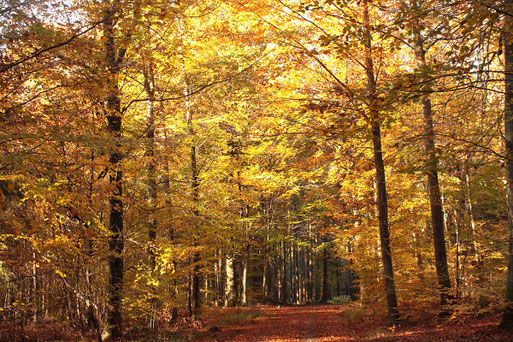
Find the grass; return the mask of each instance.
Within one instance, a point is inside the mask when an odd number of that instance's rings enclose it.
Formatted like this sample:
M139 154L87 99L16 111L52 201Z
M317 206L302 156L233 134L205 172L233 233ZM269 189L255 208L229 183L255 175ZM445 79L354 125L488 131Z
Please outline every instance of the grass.
M335 297L327 301L328 304L344 304L352 302L351 297L343 295L344 296Z
M249 308L235 308L237 309L232 309L221 312L220 316L217 320L217 327L225 327L247 321L260 317L264 316L263 312L257 309Z

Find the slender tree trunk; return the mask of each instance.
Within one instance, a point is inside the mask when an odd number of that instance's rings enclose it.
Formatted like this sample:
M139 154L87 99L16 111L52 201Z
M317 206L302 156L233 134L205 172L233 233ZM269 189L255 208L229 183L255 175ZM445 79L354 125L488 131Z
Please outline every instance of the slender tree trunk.
M169 193L171 188L170 185L170 168L168 160L164 160L164 169L165 173L163 185L165 190L165 207L170 209L171 203ZM178 287L175 282L175 284L170 286L170 291L172 302L178 297ZM175 237L175 230L173 225L169 225L168 238L170 243L173 244ZM171 313L170 322L175 322L178 317L178 307L171 307ZM168 138L167 129L163 130L164 135L164 139L167 144ZM172 261L173 267L176 268L176 261Z
M199 251L194 253L193 262L194 266L193 270L192 279L192 298L193 302L192 309L192 314L194 318L198 318L200 314L201 304L201 296L200 292L201 288L201 277L200 262L201 260ZM199 200L199 184L197 163L196 156L196 146L193 144L191 147L191 151L190 155L191 159L191 164L192 180L191 185L193 193L193 199L195 207L197 208ZM197 227L197 220L199 217L199 211L196 209L194 209L195 224ZM191 125L191 136L193 133ZM193 245L197 245L196 240ZM197 235L197 231L193 234Z
M219 259L220 261L219 254L219 249L215 249L215 253L214 270L213 289L215 292L214 301L216 306L219 306L220 299L220 295L219 288L221 270L219 266L220 266Z
M262 293L263 301L266 303L269 297L269 282L268 271L269 267L268 254L267 240L266 242L265 240L263 248L264 249L263 256L263 261L262 282Z
M269 257L270 251L269 238L271 226L271 204L270 200L263 199L262 201L263 213L265 229L265 233L263 245L263 266L262 283L263 299L265 303L270 299L272 282L271 283L270 271L271 267L270 266L272 262Z
M144 86L147 98L147 118L146 147L145 153L148 160L147 170L148 200L149 217L148 224L148 248L150 272L150 276L153 277L156 266L156 248L155 243L156 237L157 221L155 211L157 196L157 185L155 159L155 122L154 99L155 95L154 88L154 82L153 69L150 61L144 71ZM153 293L150 299L149 326L150 329L154 329L157 305L156 296L156 289L152 288Z
M341 263L339 259L337 259L336 276L336 281L337 297L340 297L341 295L341 278L340 271Z
M287 247L285 242L283 240L282 244L283 272L282 276L281 293L281 297L283 304L287 303L288 299L288 293L287 289L288 283L288 277L287 256Z
M155 215L155 209L157 198L157 187L155 157L155 124L154 101L153 69L149 65L144 75L144 83L146 94L148 98L147 105L147 114L146 151L146 155L148 159L147 171L148 183L148 208L150 212L148 224L148 232L149 246L148 250L150 257L150 266L153 271L156 265L155 245L157 221Z
M235 274L234 269L234 258L227 255L225 261L225 268L226 274L225 278L226 282L225 287L225 306L230 307L235 306L236 300Z
M474 215L473 210L471 188L470 175L469 158L467 155L467 159L464 163L462 173L462 179L464 190L464 194L465 210L468 217L471 242L470 243L470 252L473 256L478 264L479 268L481 264L481 259L479 250L476 239L476 231Z
M244 254L242 257L242 264L241 285L241 299L240 304L244 306L248 304L247 300L248 288L248 280L249 258L249 249L250 247L248 243L244 250Z
M513 18L509 15L505 15L505 22L504 53L505 63L505 102L504 107L505 143L506 164L507 196L508 220L509 236L508 267L506 287L506 304L501 323L502 328L513 329L513 33Z
M303 285L302 278L302 264L303 266L301 255L301 250L300 245L299 247L296 243L294 249L295 247L296 279L296 304L298 304L302 301L303 293L302 289L303 289L302 283Z
M427 157L427 161L425 167L428 180L428 190L431 212L431 222L435 254L435 263L440 293L441 306L444 313L446 305L450 304L451 294L450 296L451 285L447 261L447 257L444 232L444 215L438 175L438 160L436 154L434 141L433 118L433 113L429 94L426 94L421 97L422 109L423 107L424 141L425 153ZM415 43L415 53L418 67L422 70L426 67L425 52L421 35L417 32Z
M190 271L187 278L188 285L187 283L188 295L188 307L189 317L193 317L194 315L193 311L192 286L192 271ZM189 258L189 263L191 263L191 258Z
M119 165L122 158L119 143L116 141L116 146L111 147L109 159L111 173L109 179L113 191L110 198L109 243L109 271L110 275L109 283L107 319L107 328L111 339L120 339L122 335L122 298L123 276L123 259L122 252L124 247L123 234L123 204L122 197L123 193L122 182L123 176ZM104 28L105 44L105 59L104 63L108 73L107 82L106 114L108 122L108 130L111 136L118 142L121 135L121 126L122 120L119 93L118 79L120 68L124 53L122 49L118 49L115 44L114 23L113 17L115 11L108 3L105 11Z
M465 227L465 231L468 231L470 238L465 249L465 259L469 255L473 258L473 262L475 266L475 273L477 278L477 282L471 280L470 285L470 296L472 293L474 288L482 286L484 282L483 275L483 263L480 254L479 248L476 239L476 229L473 211L470 177L469 157L468 154L466 159L462 166L462 169L460 173L461 178L460 179L462 189L463 205L463 215L465 224L461 227ZM462 266L465 267L465 261Z
M314 264L313 260L314 258L314 254L312 246L313 245L312 228L311 224L309 221L308 228L308 237L309 241L308 245L308 249L307 254L308 252L307 271L307 302L309 303L313 303L313 270Z
M249 217L249 206L241 199L240 217L242 220L242 225L243 235L245 240L244 245L245 243L244 250L243 249L241 264L242 262L242 269L240 283L240 305L247 306L247 291L249 260L250 247L249 240L249 228L247 220ZM244 190L240 178L240 172L237 177L238 188L240 194ZM238 160L239 156L237 153L236 157Z
M328 254L326 246L323 250L322 257L322 275L321 296L321 300L320 298L321 303L326 303L328 299Z
M460 259L461 259L460 244L461 246L461 230L459 225L455 224L456 244L456 255L455 259L456 263L455 268L456 269L455 280L456 285L455 294L457 300L460 296L461 285L462 271L462 267Z
M365 67L367 80L368 105L372 123L372 137L374 153L374 160L376 172L377 194L377 201L379 224L381 247L382 260L384 269L385 289L387 299L388 315L390 323L395 323L399 317L394 279L390 242L388 216L387 195L385 173L381 140L381 135L379 115L376 100L376 85L372 55L372 43L368 5L368 0L363 0L363 13L365 56Z
M33 252L32 269L32 291L33 313L33 323L37 323L38 319L39 307L39 295L37 270L36 261L36 254L37 253Z
M198 208L199 204L199 172L197 162L197 153L195 140L193 141L190 147L190 153L191 187L193 206L194 206L193 213L195 230L193 233L193 245L197 247L199 212ZM192 309L191 313L193 318L199 317L201 308L201 279L202 279L200 263L201 260L200 253L196 251L193 256L192 287L191 299L192 301L191 307ZM189 85L185 83L186 122L190 137L195 137L195 135L193 124L193 114L189 97Z

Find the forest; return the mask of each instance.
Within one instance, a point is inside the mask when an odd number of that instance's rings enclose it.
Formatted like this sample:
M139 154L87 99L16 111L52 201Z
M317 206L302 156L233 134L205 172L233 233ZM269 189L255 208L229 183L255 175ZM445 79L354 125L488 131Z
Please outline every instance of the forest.
M513 339L513 2L501 0L0 0L0 341L336 341L469 340L470 335L496 334L494 341ZM416 335L426 323L460 330L452 337ZM264 325L291 331L266 335ZM357 335L372 325L382 333ZM297 320L271 318L289 314Z

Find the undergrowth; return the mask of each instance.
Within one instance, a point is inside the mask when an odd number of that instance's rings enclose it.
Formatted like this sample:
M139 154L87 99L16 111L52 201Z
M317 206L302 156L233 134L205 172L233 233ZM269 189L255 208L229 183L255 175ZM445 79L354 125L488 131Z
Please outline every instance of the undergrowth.
M247 321L263 316L265 315L261 310L250 308L236 308L238 309L233 309L220 312L220 316L217 320L217 327L225 327Z

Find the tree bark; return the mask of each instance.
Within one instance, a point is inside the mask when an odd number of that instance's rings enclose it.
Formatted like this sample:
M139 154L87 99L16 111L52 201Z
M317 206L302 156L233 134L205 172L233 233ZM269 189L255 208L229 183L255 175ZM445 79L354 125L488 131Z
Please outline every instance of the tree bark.
M248 280L249 258L250 246L248 242L244 250L244 253L242 257L242 264L241 285L241 297L240 304L244 306L248 304L247 300L248 286Z
M513 329L513 33L513 18L506 14L505 19L504 54L505 62L505 91L504 114L505 136L506 171L507 189L508 226L509 234L509 247L507 260L508 262L508 268L506 286L506 305L500 326L503 328Z
M389 230L386 183L381 140L380 122L376 99L376 85L372 55L372 39L370 29L370 25L368 5L368 0L363 0L363 13L365 56L365 68L367 79L368 107L371 120L371 125L377 188L377 201L381 248L382 260L384 271L386 297L387 297L388 316L390 323L395 323L399 318L399 314L397 306L397 300L394 280Z
M281 288L281 299L283 304L286 304L288 300L288 281L287 252L287 247L286 242L282 241L282 252L283 270Z
M124 246L123 235L123 203L122 199L123 191L122 185L123 175L119 165L122 159L122 155L120 151L120 144L117 142L121 136L121 125L122 121L118 80L120 67L124 54L123 50L116 47L114 29L115 24L113 18L114 10L109 3L105 10L104 28L105 44L104 42L105 56L104 63L108 74L106 88L107 93L106 106L109 133L116 142L109 155L110 171L109 181L112 189L110 200L109 239L109 283L107 321L107 327L110 338L114 340L122 338L122 298L123 276L123 258L122 253Z
M191 177L190 182L192 195L194 224L195 231L193 233L193 245L197 247L198 231L199 226L198 223L200 213L198 209L199 201L199 187L200 183L199 178L199 171L197 163L197 157L196 142L192 141L190 148L190 161ZM201 259L200 253L196 251L193 256L192 286L192 295L191 314L193 318L199 317L201 308L201 279L202 279L200 263ZM195 136L193 124L193 114L190 101L188 97L190 95L189 86L186 81L184 90L186 109L186 123L190 138Z
M426 157L425 171L427 175L428 192L431 212L431 222L435 255L435 263L440 293L440 300L442 308L442 312L446 310L446 306L450 304L451 298L451 285L447 261L447 257L444 232L444 215L438 175L438 161L436 154L434 140L433 114L430 97L428 93L421 96L421 102L423 111L424 139L424 146ZM417 32L415 42L415 54L418 68L422 71L426 67L425 52L423 45L423 38Z
M149 64L144 72L144 86L147 98L147 118L146 147L146 157L148 158L147 171L148 199L148 205L150 213L148 223L148 235L149 245L148 250L150 258L150 264L151 270L155 270L156 264L155 245L157 221L155 215L155 209L157 198L157 187L155 157L155 116L154 103L155 99L153 69Z
M193 263L194 265L192 277L192 314L193 318L199 317L201 308L201 296L200 292L201 288L201 277L200 262L201 260L199 252L195 252L193 258ZM191 184L193 195L193 200L195 207L193 214L195 218L195 225L197 229L197 221L199 217L199 211L196 209L199 201L199 182L196 155L196 147L193 143L191 147L191 151L190 155L191 159L191 166L192 180ZM191 134L193 136L192 123L189 122ZM192 244L197 245L196 240ZM194 233L196 236L197 232Z
M234 258L231 256L226 256L225 266L226 274L225 281L226 279L225 288L225 306L230 307L235 306L236 300L235 274L234 269Z
M148 220L148 248L150 272L150 276L154 278L154 271L156 267L156 248L155 243L156 237L157 221L155 213L155 209L157 200L157 185L156 176L155 153L155 115L154 104L155 98L153 69L149 61L143 72L144 76L144 86L147 98L147 121L146 144L146 149L145 154L148 159L147 170L148 200L149 219ZM150 299L149 328L153 330L155 326L156 308L157 310L156 290L153 285L151 290L152 294Z
M322 278L321 293L321 297L320 302L322 303L326 303L328 299L328 254L326 246L323 250L322 259Z

